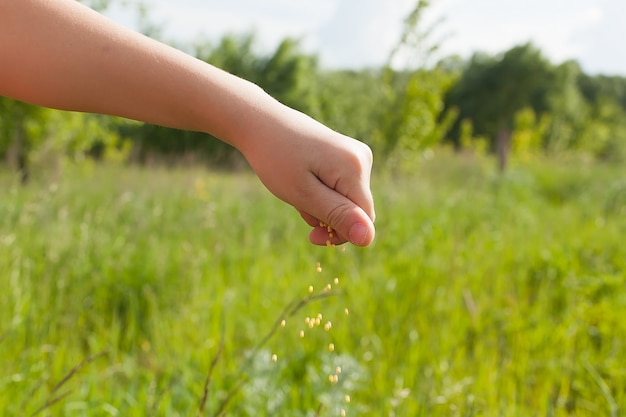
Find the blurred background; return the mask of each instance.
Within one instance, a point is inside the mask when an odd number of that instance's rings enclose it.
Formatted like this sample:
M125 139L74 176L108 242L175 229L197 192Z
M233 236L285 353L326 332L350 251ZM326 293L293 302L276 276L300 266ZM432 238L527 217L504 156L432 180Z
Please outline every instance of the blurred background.
M261 2L161 1L98 0L88 3L121 23L170 44L258 84L281 101L307 113L335 129L369 143L381 161L394 154L404 156L437 146L478 147L505 157L509 154L577 152L598 159L623 159L626 55L620 18L626 6L618 0L593 2L536 1L522 5L513 2L413 1L376 2L336 1L289 3L278 1ZM0 103L0 157L27 178L32 168L58 165L60 160L116 158L135 162L193 160L220 165L237 165L238 155L226 146L197 133L181 132L99 116L70 114L40 109L3 99Z
M307 242L308 228L294 211L267 193L238 152L206 134L179 131L117 118L45 109L0 97L0 323L0 414L8 416L56 415L73 416L499 416L618 416L626 414L626 159L626 3L620 0L577 1L355 0L231 0L92 0L84 2L116 21L256 83L279 100L372 147L375 157L372 186L377 206L377 237L370 248L315 248Z

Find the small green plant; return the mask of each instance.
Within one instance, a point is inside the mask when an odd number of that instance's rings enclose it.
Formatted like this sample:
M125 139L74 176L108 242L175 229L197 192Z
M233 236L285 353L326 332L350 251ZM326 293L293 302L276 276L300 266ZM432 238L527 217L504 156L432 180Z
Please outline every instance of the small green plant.
M266 409L270 415L279 412L285 392L280 385L285 379L280 374L293 372L289 365L296 365L297 359L289 357L293 347L293 331L291 342L286 340L288 347L280 353L271 353L266 347L271 339L280 337L282 333L295 327L287 325L294 321L301 324L296 326L298 339L304 344L308 334L322 331L329 334L333 324L320 312L307 316L301 321L295 318L301 311L331 296L338 294L339 277L334 277L331 282L324 284L321 290L315 292L314 285L309 285L305 296L295 299L286 305L268 332L247 352L234 376L228 379L232 381L230 387L216 404L213 411L208 409L211 384L215 370L224 348L224 340L222 339L215 355L211 361L204 385L198 413L198 417L207 415L218 417L226 414L231 402L240 391L245 391L245 400L238 407L244 409L249 415L253 415L255 410ZM351 398L349 393L361 372L357 362L346 354L337 356L335 344L330 337L325 352L317 349L316 355L305 354L306 364L303 379L311 383L304 386L320 401L314 416L320 416L326 409L334 415L345 417ZM319 275L323 271L321 263L317 261L315 269ZM321 225L328 228L329 239L333 238L333 231L328 225ZM347 316L350 312L346 306L343 313ZM327 246L334 247L329 240Z

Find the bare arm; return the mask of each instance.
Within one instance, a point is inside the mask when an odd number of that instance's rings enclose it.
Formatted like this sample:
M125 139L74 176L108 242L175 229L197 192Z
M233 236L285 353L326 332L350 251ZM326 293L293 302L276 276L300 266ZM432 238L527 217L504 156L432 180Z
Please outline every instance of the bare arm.
M241 150L269 190L299 210L305 220L314 227L321 220L338 230L334 243L349 241L358 245L368 245L374 237L374 210L369 184L372 159L370 150L363 144L331 130L308 117L277 102L256 86L172 48L122 27L72 0L0 0L0 94L36 104L62 109L115 115L175 128L208 132ZM323 244L328 236L317 226L310 236L314 243Z

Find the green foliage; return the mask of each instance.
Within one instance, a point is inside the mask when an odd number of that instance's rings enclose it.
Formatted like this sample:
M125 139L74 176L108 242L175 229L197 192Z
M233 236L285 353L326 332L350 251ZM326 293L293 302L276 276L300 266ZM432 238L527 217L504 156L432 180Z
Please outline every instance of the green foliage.
M448 93L446 100L447 108L458 108L460 121L468 118L473 121L475 132L479 135L484 135L493 141L501 131L512 129L515 114L525 107L531 107L538 115L547 110L548 106L547 96L553 77L553 71L550 64L534 46L527 44L512 49L497 57L490 57L483 54L474 54L459 80ZM457 122L452 136L458 141L458 130L460 126Z
M130 150L129 144L119 132L126 126L131 126L135 123L117 118L83 113L65 112L39 107L5 98L0 98L0 156L5 156L11 148L24 180L29 177L33 168L44 171L44 176L53 173L64 163L83 161L89 157L118 161L125 160Z
M268 93L283 103L309 114L315 114L317 105L317 91L316 87L318 70L316 56L302 54L298 41L288 38L284 39L271 54L264 56L257 53L255 42L255 36L252 32L242 36L228 35L222 38L217 47L203 46L198 47L198 51L202 53L200 58L216 66L259 85Z
M414 156L422 151L433 147L443 140L448 130L456 117L455 111L444 112L444 94L454 81L454 77L435 68L434 70L418 70L406 76L409 80L399 83L401 87L397 87L389 105L386 109L376 137L379 141L378 148L382 155L389 155L393 154L397 157L404 158Z
M404 27L398 45L392 50L387 64L382 73L383 105L374 131L373 144L376 151L385 157L391 156L395 163L400 159L410 160L410 164L414 164L414 160L421 152L438 144L444 137L456 117L456 110L445 111L444 96L456 80L456 75L438 66L432 69L429 65L430 59L440 45L432 39L437 25L425 29L423 21L430 2L420 0L404 21Z
M298 42L292 39L287 38L280 43L273 55L263 61L258 75L259 79L258 84L262 87L271 95L289 106L313 116L319 114L317 99L317 73L318 69L317 60L314 56L306 55L300 52Z
M373 132L376 127L376 122L384 108L384 89L380 80L381 76L379 70L338 70L332 71L328 70L319 72L319 102L320 120L332 128L347 135L361 140L371 145Z
M446 98L447 109L458 108L459 118L452 129L450 137L453 142L462 147L461 140L467 140L461 124L471 119L474 133L489 139L494 150L496 137L503 131L511 131L513 151L527 159L544 151L553 154L577 152L605 161L623 161L623 127L626 122L626 79L618 77L592 77L584 74L576 62L570 61L554 66L545 60L538 49L529 44L512 48L503 54L493 57L481 54L475 54L464 69L459 80L452 88Z
M542 147L542 143L550 122L550 118L544 115L538 120L537 116L532 108L524 108L516 113L514 120L514 125L512 137L512 151L514 155L523 160L529 160L541 154Z
M626 112L618 106L615 102L608 99L604 100L600 99L591 111L583 126L582 131L576 142L576 149L589 153L593 156L605 161L618 162L622 162L626 161Z
M270 196L251 175L228 175L189 170L171 171L98 167L90 174L71 167L55 183L35 182L21 188L0 175L0 282L4 290L0 296L0 409L5 416L29 415L51 398L55 385L84 359L105 351L73 375L56 393L68 395L48 409L48 415L83 416L196 415L205 379L222 339L225 345L211 380L206 415L210 415L229 390L246 356L271 328L288 301L306 296L309 284L319 290L336 275L341 280L333 296L311 303L290 319L244 369L248 381L230 403L229 415L315 415L321 401L324 405L319 416L338 416L337 407L345 406L348 415L510 416L541 415L620 415L626 408L626 376L622 365L626 360L626 299L623 294L626 265L623 167L552 161L548 164L529 163L497 177L480 158L463 158L440 153L438 159L418 165L410 176L377 176L373 185L378 205L377 240L370 249L311 247L307 240L307 227L292 210ZM304 339L297 337L305 318L320 313L334 324L329 332L307 329ZM340 362L342 385L329 384L327 377ZM328 341L335 343L335 355L327 351ZM314 271L319 260L324 271Z

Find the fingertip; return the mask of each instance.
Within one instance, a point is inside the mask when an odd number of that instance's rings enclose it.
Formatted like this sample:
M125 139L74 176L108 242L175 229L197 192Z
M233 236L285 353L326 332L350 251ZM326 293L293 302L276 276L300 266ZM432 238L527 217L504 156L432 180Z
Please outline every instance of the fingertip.
M375 232L373 225L372 225L359 222L352 225L349 230L348 234L348 238L351 243L357 246L365 247L371 244L374 238Z

